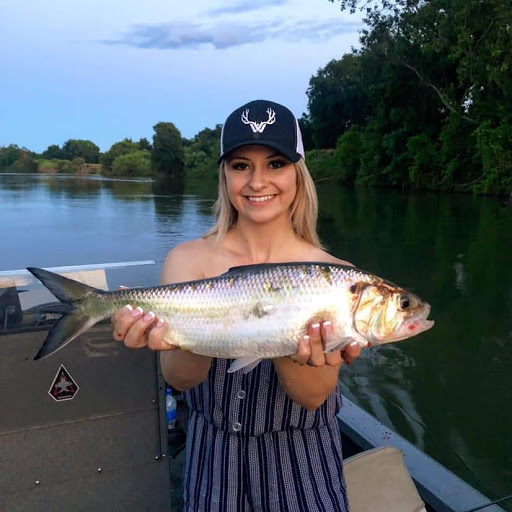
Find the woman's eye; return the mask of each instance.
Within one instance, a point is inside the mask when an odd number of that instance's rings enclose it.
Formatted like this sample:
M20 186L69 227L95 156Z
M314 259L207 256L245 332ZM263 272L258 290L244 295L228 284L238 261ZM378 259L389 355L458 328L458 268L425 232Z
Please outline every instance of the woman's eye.
M231 165L232 169L237 170L244 170L247 168L247 164L240 162L236 162L238 163L234 163Z
M287 163L281 160L274 160L269 163L269 167L272 169L278 169L284 167L286 164Z

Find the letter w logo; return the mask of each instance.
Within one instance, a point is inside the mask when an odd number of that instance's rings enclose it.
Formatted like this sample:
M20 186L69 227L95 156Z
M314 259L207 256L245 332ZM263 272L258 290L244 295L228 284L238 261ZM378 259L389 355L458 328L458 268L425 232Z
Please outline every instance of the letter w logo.
M249 109L246 109L242 114L241 119L244 124L249 124L251 128L254 133L263 133L266 126L275 123L275 113L270 107L266 111L268 115L268 120L260 122L250 121L248 118L249 113Z

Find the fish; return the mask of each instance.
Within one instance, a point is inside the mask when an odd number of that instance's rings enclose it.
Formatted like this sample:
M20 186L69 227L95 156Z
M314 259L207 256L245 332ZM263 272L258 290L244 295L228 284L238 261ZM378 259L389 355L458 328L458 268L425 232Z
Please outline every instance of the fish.
M328 321L332 323L334 335L323 341L325 353L341 350L354 341L364 347L399 341L412 337L433 327L434 321L429 319L430 305L415 294L369 272L350 266L318 262L292 262L249 265L231 268L226 273L216 277L152 287L104 291L43 269L31 267L27 269L62 303L62 316L49 332L35 359L43 359L58 351L100 321L110 318L114 313L128 304L141 308L145 312L153 311L157 318L166 319L168 326L163 340L184 350L203 355L234 360L227 371L250 371L263 359L292 355L297 352L299 340L307 333L307 326L314 321Z

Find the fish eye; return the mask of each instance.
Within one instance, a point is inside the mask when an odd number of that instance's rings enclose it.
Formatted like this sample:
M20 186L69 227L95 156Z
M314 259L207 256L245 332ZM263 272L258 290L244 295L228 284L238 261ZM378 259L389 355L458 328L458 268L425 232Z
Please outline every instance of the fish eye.
M407 311L410 307L412 302L409 296L410 295L403 294L399 296L398 300L400 309L404 311Z

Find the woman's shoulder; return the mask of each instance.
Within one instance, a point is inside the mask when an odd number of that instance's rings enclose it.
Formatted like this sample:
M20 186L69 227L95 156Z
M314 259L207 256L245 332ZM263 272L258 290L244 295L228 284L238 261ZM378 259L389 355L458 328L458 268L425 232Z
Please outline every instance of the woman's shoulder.
M315 248L312 252L312 261L314 261L326 263L330 263L340 265L351 266L355 266L354 264L348 261L340 259L334 256L319 248Z
M201 238L190 240L179 244L169 251L163 265L161 281L165 283L176 282L200 279L204 277L204 265L210 256L213 249L211 240Z

